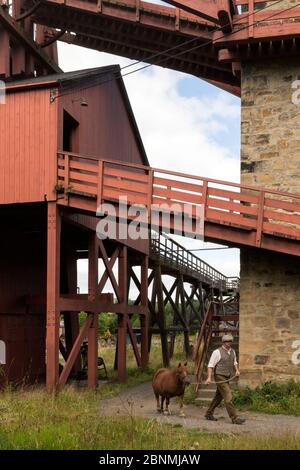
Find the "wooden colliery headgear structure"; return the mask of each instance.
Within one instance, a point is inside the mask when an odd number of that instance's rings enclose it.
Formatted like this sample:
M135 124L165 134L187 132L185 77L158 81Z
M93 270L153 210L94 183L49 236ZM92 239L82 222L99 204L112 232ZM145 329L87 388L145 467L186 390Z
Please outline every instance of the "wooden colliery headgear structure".
M174 331L183 330L186 355L190 353L189 336L194 315L203 321L206 345L212 330L212 322L220 322L224 313L224 298L236 301L236 285L175 243L162 236L142 241L122 240L117 237L102 241L95 235L97 206L108 201L118 209L118 197L126 197L129 204L143 204L148 210L147 223L151 224L151 204L182 205L187 206L192 227L197 225L197 206L203 206L204 240L236 246L247 246L300 256L300 195L241 185L150 168L118 67L107 67L63 74L57 63L57 40L111 53L189 73L236 95L240 95L240 64L245 61L299 54L300 8L281 6L281 1L265 2L252 0L168 1L174 8L139 1L15 0L11 3L2 0L0 8L0 78L6 82L6 106L0 106L0 159L1 165L0 208L3 225L0 241L5 248L1 265L0 332L7 345L7 366L5 372L10 380L18 380L26 374L32 381L46 374L48 390L61 388L70 376L80 370L80 348L84 338L88 337L88 384L92 387L97 384L98 314L106 311L118 313L118 334L116 364L120 381L126 380L126 335L130 337L138 365L147 364L151 332L159 331L162 339L164 364L168 364L174 343ZM88 258L89 273L88 277L89 291L87 295L77 293L77 260L81 258ZM131 320L133 313L140 316L141 348L137 343ZM169 302L174 314L173 324L167 328L164 312ZM60 314L64 316L66 337L65 345L59 339ZM135 285L140 293L133 303L129 301L130 281ZM173 276L174 280L170 290L162 280L163 275ZM99 281L98 259L102 259L105 270ZM80 311L88 312L80 329L78 316ZM170 208L171 228L176 231L176 218ZM59 368L59 351L65 359L64 369ZM205 300L208 296L213 309L205 310ZM111 285L111 293L103 292L108 279ZM161 217L158 230L167 230ZM186 292L186 283L192 286L191 292Z

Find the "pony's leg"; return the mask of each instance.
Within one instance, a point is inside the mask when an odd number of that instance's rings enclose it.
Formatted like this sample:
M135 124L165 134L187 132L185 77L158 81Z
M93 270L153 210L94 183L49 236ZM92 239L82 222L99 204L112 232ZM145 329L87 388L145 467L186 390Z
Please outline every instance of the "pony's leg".
M179 414L181 417L185 417L185 414L183 410L183 400L184 396L182 395L178 398L180 398L180 407Z
M166 397L161 396L161 412L163 413L164 410L163 409L165 398Z
M160 407L159 398L159 394L155 393L155 395L157 403L157 411L160 412L162 411Z
M172 414L171 413L169 409L170 398L168 396L166 399L166 409L164 413L164 414L168 415Z

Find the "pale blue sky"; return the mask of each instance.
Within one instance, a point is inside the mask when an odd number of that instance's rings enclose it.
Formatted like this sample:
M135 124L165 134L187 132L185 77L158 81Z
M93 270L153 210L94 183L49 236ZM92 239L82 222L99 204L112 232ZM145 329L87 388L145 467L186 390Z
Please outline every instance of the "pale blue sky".
M224 180L239 182L240 174L240 99L197 78L159 67L154 66L128 76L124 80L151 166ZM61 67L66 71L112 64L128 65L133 61L119 57L65 44L59 42L59 58ZM198 252L199 256L228 276L239 274L239 249L207 251ZM183 239L179 241L190 249L216 246L193 240ZM82 262L79 266L79 278L82 291L86 290L86 265Z

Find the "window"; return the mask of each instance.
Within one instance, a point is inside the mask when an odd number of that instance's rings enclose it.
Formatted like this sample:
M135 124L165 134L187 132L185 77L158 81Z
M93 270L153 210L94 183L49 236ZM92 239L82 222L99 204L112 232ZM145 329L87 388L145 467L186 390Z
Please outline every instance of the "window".
M75 153L79 153L78 136L78 128L79 124L78 121L73 118L68 112L64 110L63 115L63 151Z

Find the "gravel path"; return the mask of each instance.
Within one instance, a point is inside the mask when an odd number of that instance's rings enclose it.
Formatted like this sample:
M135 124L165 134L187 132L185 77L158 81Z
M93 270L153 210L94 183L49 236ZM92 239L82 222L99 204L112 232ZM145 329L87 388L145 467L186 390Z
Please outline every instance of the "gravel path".
M246 412L241 413L241 417L246 418L246 423L242 425L233 425L228 417L225 408L220 408L216 410L215 415L219 420L216 422L211 422L204 419L205 408L193 405L186 405L184 411L186 416L183 418L179 416L179 405L174 398L171 401L171 416L160 415L156 410L156 402L150 381L132 388L111 399L106 399L101 401L101 415L114 416L116 415L125 416L133 415L151 419L157 419L160 423L179 424L187 428L216 433L238 433L255 435L260 434L268 435L282 434L288 432L293 432L300 436L300 417L281 415L271 415L262 413Z

